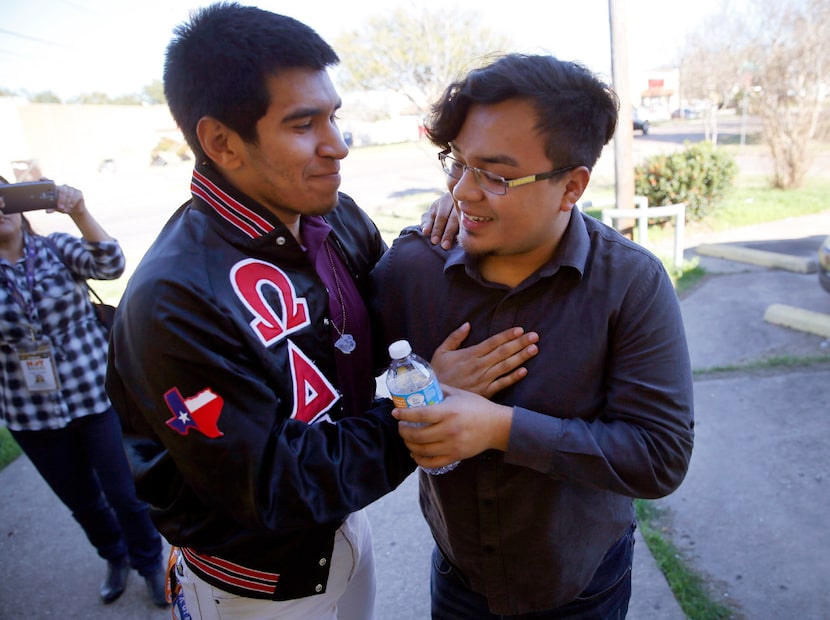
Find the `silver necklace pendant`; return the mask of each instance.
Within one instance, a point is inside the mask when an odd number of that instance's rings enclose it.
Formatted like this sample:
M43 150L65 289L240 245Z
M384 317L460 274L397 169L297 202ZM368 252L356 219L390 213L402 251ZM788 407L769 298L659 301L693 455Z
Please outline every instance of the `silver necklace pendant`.
M351 334L342 334L335 343L335 347L343 353L347 355L354 351L356 347L356 342Z

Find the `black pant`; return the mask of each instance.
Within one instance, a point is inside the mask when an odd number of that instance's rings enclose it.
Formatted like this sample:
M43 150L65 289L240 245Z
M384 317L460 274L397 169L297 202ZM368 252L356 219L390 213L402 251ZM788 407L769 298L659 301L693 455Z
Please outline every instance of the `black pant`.
M102 558L115 561L129 559L132 567L145 576L162 567L161 538L150 519L148 505L137 499L134 484L123 446L120 423L114 410L110 408L107 412L75 419L62 429L30 431L11 431L14 438L55 493L68 508Z
M628 532L609 549L587 588L573 601L561 607L527 614L505 616L490 613L485 597L468 589L464 582L436 546L433 552L431 584L432 620L574 620L578 619L605 620L623 620L627 614L631 591L631 570L633 561L634 527L633 523Z

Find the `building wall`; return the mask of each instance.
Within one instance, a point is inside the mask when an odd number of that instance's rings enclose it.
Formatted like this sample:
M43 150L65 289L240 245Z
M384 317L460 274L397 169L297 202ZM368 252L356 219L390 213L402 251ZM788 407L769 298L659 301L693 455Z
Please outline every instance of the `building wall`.
M667 68L665 69L652 69L642 77L639 90L635 91L639 97L640 102L639 106L645 110L651 120L668 119L672 111L679 107L681 98L679 79L679 70L675 68Z
M138 169L150 165L156 147L163 138L169 138L180 144L183 140L166 106L127 106L29 103L13 98L0 98L0 125L4 139L0 143L0 174L11 182L29 180L18 177L26 162L36 162L43 176L62 182L77 184L88 177L99 174L104 161L120 170Z

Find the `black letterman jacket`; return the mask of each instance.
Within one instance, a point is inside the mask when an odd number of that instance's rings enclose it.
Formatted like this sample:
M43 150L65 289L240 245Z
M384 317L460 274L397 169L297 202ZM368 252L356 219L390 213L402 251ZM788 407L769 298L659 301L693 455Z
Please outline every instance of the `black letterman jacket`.
M342 417L328 318L328 295L314 268L292 235L271 213L230 186L208 168L201 167L192 175L192 200L181 207L168 222L133 274L118 310L112 336L106 389L120 416L139 496L150 504L154 524L171 544L182 548L187 564L204 580L224 590L251 598L287 600L325 592L335 531L347 516L397 487L416 467L399 437L389 400L379 400L362 416ZM341 194L338 206L327 216L344 260L365 299L368 273L386 248L376 227L348 196Z

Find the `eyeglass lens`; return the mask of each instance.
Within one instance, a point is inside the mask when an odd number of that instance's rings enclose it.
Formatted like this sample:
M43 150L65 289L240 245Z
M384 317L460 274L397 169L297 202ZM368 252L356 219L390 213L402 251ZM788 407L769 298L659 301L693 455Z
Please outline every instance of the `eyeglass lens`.
M483 189L489 192L502 195L506 193L507 186L504 178L474 167L467 166L447 155L442 154L440 158L443 167L446 173L453 178L457 179L461 179L465 170L467 169L473 172L477 184Z

